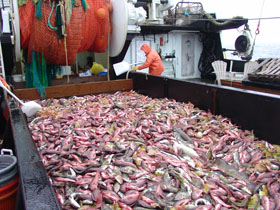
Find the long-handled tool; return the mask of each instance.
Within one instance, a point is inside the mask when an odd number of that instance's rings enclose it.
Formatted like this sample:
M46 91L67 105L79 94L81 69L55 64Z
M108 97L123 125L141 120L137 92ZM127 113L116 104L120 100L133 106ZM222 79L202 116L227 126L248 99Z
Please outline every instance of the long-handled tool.
M29 117L33 115L38 111L42 109L41 105L33 101L30 101L25 103L22 101L16 96L8 89L4 86L2 82L0 80L0 87L1 87L7 91L11 96L19 102L22 106L21 108L23 113L24 113Z

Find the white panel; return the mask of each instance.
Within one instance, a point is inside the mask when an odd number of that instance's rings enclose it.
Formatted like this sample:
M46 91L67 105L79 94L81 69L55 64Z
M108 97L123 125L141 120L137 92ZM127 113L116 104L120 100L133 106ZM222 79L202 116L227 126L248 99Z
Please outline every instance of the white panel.
M124 46L127 34L128 15L127 8L127 4L125 0L111 0L111 3L113 7L112 20L112 31L110 43L110 56L113 57L118 56L121 52Z
M165 34L151 35L146 35L145 40L150 42L151 48L158 51L161 51L162 61L165 69L162 76L180 79L196 78L200 78L200 73L198 70L198 64L201 52L202 52L202 44L199 40L199 34L195 33L180 31L172 31L171 33ZM142 56L137 56L137 52L136 48L139 48L143 40L142 36L133 39L130 45L125 57L124 61L131 63L135 63L140 60ZM164 58L174 53L175 51L175 58ZM160 40L161 36L163 39L163 44L164 45L160 46ZM149 72L147 70L140 72Z
M10 7L10 3L9 0L4 0L4 2L3 0L4 4L5 9L6 7ZM0 1L0 8L3 8L2 1Z
M187 35L183 35L182 38L182 56L181 63L182 61L181 76L184 77L190 77L194 75L194 56L195 58L194 51L194 46L195 42L194 35L189 34Z

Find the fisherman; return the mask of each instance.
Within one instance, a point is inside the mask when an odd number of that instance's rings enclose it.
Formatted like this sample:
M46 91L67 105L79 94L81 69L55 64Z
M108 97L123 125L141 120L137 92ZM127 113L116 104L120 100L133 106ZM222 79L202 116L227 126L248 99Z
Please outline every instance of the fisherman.
M144 52L146 56L146 60L144 64L139 66L135 66L133 69L134 71L139 70L146 69L144 68L149 68L149 74L155 75L156 76L160 76L163 71L164 71L164 67L160 57L156 50L151 49L149 45L148 44L144 44L141 46L141 50L144 51Z

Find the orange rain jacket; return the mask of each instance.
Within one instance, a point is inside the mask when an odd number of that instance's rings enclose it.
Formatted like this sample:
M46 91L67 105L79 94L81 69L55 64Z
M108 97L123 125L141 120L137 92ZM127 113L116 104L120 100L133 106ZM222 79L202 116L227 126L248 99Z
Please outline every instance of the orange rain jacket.
M152 50L148 44L144 44L141 46L141 50L145 52L146 56L146 60L144 64L138 67L139 70L150 67L149 68L149 73L153 75L160 76L163 71L164 71L164 67L160 57L156 50Z

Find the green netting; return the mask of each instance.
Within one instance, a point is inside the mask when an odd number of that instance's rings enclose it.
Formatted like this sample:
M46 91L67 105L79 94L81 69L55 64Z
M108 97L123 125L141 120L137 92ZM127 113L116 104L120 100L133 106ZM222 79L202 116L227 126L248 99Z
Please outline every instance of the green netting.
M59 4L57 4L56 9L55 19L55 23L57 30L57 32L56 30L59 39L62 39L64 37L62 29L64 23L63 22L61 11L61 5Z
M19 7L25 5L27 2L27 0L18 0L18 5Z
M25 74L26 84L26 88L31 88L33 87L33 83L31 69L31 63L26 63L25 66Z
M41 2L40 0L39 0L36 6L35 17L39 18L40 20L42 17Z
M32 59L30 71L31 71L32 79L32 83L33 87L37 88L38 91L40 95L41 99L42 99L46 98L46 94L44 86L42 85L40 80L38 76L38 69L40 73L41 74L40 70L36 67L39 66L41 66L35 61L37 61L36 57L40 57L35 55L39 53L37 53L34 51L32 51Z
M52 79L56 79L56 75L61 75L62 70L61 66L53 65L47 65L43 53L41 54L38 52L32 51L32 62L30 63L26 63L25 66L26 87L27 88L37 88L41 98L45 98L46 94L45 89L44 87L51 86L52 84Z
M45 89L44 87L48 86L48 79L46 69L46 63L44 57L44 55L34 51L32 51L32 62L30 63L26 63L25 66L26 87L27 88L37 88L41 98L42 99L46 98L46 94Z
M48 87L48 80L47 73L46 69L47 70L46 63L43 52L42 54L41 59L41 81L42 85L46 87L47 85Z
M82 6L85 12L87 10L88 6L87 1L85 0L81 0Z

